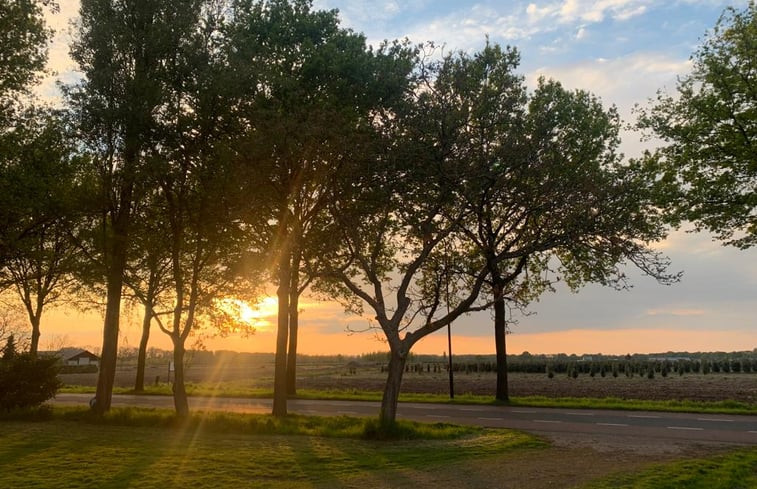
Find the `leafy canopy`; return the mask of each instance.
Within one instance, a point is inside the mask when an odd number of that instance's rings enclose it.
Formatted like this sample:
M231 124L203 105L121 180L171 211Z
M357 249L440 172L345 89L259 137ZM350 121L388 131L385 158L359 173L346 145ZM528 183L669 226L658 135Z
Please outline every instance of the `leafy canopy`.
M757 244L757 5L751 1L744 11L727 8L713 30L707 34L701 46L692 56L693 66L692 73L679 79L677 98L660 92L650 108L641 111L639 126L653 133L667 144L652 154L647 155L647 165L661 174L660 193L662 203L670 207L672 223L678 224L683 220L691 220L698 230L708 229L720 240L743 249Z

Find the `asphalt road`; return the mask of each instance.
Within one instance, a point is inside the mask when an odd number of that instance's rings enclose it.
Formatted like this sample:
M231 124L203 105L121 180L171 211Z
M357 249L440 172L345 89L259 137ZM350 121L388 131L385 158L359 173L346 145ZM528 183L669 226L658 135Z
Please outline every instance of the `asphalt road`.
M414 403L399 403L398 414L399 418L427 422L443 422L515 429L544 435L579 434L642 440L649 443L674 441L698 443L709 442L744 445L757 445L757 416L674 413L655 412L542 408ZM380 403L356 401L290 400L287 407L290 413L320 415L377 416ZM266 413L271 411L271 399L200 398L192 397L189 402L191 410L213 410L254 413ZM167 396L114 395L112 405L160 408L173 408L173 399ZM87 405L93 394L58 394L53 403L64 405Z

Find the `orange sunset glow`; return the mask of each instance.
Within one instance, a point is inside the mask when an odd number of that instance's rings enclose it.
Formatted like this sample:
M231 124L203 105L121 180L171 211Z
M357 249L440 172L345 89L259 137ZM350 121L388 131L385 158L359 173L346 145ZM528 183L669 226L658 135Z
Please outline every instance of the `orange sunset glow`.
M669 351L726 351L749 350L754 348L754 333L746 328L729 330L726 336L722 330L696 331L668 328L651 328L640 322L636 327L608 330L577 328L559 331L529 332L529 327L514 325L508 339L508 353L519 354L524 351L547 354L566 353L600 353L608 354L649 353ZM336 354L355 355L377 351L389 351L380 330L370 328L371 324L364 318L346 315L338 303L303 300L300 308L299 353L311 355L327 355ZM238 321L255 327L254 334L232 333L223 337L208 331L201 333L202 343L208 350L232 350L248 352L271 352L275 351L277 303L276 297L266 297L257 304L251 305L235 299L226 299L227 306L238 313ZM48 344L59 343L97 348L101 339L102 318L98 315L59 310L51 311L43 330ZM487 312L458 320L453 326L453 354L490 354L494 352L493 336L488 335L491 320ZM421 340L413 349L415 353L440 355L447 351L446 328ZM124 316L121 334L122 346L134 346L138 343L140 328L139 311ZM170 350L171 344L167 336L156 332L150 338L151 346ZM649 311L653 316L659 311Z

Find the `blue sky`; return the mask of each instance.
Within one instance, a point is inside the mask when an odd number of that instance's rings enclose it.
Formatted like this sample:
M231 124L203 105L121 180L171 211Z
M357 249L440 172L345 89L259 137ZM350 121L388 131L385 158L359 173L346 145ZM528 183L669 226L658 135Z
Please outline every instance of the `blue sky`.
M477 2L412 0L408 1L318 0L316 6L339 9L345 25L365 34L369 42L408 37L413 42L433 41L451 50L475 51L484 44L487 34L492 42L517 47L521 54L521 72L533 88L539 75L555 78L568 87L586 89L600 96L606 105L615 104L626 122L633 122L633 104L643 104L661 88L673 93L677 76L689 71L691 54L728 5L743 9L747 2L726 2L714 0L559 0L550 2L484 1ZM622 351L623 343L640 336L648 351L676 349L751 349L757 346L757 268L755 250L740 251L723 247L706 234L689 234L679 231L657 247L672 258L672 269L685 272L679 285L663 286L629 269L634 288L621 292L590 285L575 295L560 287L556 294L546 294L530 308L534 314L519 318L510 340L533 352L538 351L549 334L557 342L598 332L610 332L606 351ZM462 335L491 335L491 328L485 314L466 319L456 330ZM624 130L622 149L629 157L656 143L640 143L638 134ZM534 337L534 343L520 342L520 338Z
M315 0L315 8L338 9L344 25L365 34L370 44L407 37L414 42L434 41L449 50L473 51L483 46L487 35L492 42L517 47L521 53L521 71L531 87L541 75L559 80L568 87L586 89L600 96L606 105L615 104L626 122L633 122L632 106L645 103L661 87L673 93L676 77L690 70L689 56L728 5L742 8L747 3L710 0L561 0L541 2L394 0ZM678 230L657 247L672 259L672 270L685 272L679 285L663 286L629 269L634 288L619 292L591 285L575 295L562 288L531 306L531 315L520 317L509 340L513 352L609 352L687 350L751 350L757 346L757 250L740 251L723 247L705 234L690 234ZM341 318L337 308L312 305L302 313L303 328L322 338L343 338L345 325L361 328L357 320ZM67 25L78 9L78 0L60 0L61 12L50 20L59 31L51 51L51 65L61 79L72 79L71 62L67 58ZM453 332L467 352L488 353L492 325L486 312L458 321ZM270 352L273 333L262 332L250 343L241 346L219 343L217 347ZM640 143L638 134L624 130L622 149L629 157L656 143ZM440 336L419 343L418 350L441 354L444 339ZM339 350L348 354L380 349L381 345L352 340L353 350ZM48 97L55 94L51 78L39 91ZM126 324L124 334L137 339ZM73 334L72 342L89 343Z

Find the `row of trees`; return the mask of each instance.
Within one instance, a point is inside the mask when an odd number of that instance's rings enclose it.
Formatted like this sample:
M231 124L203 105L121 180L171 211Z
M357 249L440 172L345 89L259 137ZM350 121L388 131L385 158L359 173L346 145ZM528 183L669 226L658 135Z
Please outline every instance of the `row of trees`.
M666 236L668 222L683 219L680 203L690 190L675 151L665 149L638 162L625 163L617 152L620 121L614 108L606 109L590 92L565 90L558 82L542 79L530 93L517 71L518 51L488 43L477 53L443 53L432 47L395 42L368 49L363 36L340 27L336 11L313 11L310 0L83 0L71 52L83 78L64 89L66 107L59 111L23 107L20 96L41 64L45 35L39 3L23 0L32 23L14 25L19 32L39 32L39 37L21 36L31 46L15 67L20 85L1 85L6 125L2 128L0 265L4 283L17 288L33 324L32 346L35 351L43 306L66 292L104 297L104 330L95 411L110 409L123 297L144 306L144 325L140 351L141 376L151 324L156 324L173 342L176 412L189 412L183 381L185 342L201 322L227 328L235 299L252 298L273 283L279 301L273 414L286 415L286 397L295 393L299 296L307 290L342 303L351 311L370 316L391 349L380 418L393 423L407 356L418 341L469 312L493 308L498 380L496 397L507 400L506 306L523 307L561 279L574 289L587 282L626 287L623 267L630 263L665 284L678 278L667 272L668 261L648 246ZM641 122L681 145L658 128L679 119L678 103L664 98ZM733 23L702 50L738 33L740 22L753 29L755 6L722 21ZM754 235L752 212L726 224ZM741 104L754 111L754 92ZM693 92L707 84L691 83Z

